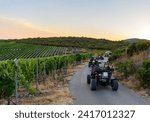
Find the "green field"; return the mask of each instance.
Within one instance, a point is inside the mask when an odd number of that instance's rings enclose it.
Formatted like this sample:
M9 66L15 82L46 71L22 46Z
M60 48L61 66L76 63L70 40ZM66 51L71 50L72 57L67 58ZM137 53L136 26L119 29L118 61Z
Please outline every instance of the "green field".
M27 59L28 58L46 57L54 56L57 55L70 54L75 50L77 49L73 48L60 47L52 46L44 46L40 45L28 44L12 42L0 42L0 58L1 62L3 60L11 60L23 58Z

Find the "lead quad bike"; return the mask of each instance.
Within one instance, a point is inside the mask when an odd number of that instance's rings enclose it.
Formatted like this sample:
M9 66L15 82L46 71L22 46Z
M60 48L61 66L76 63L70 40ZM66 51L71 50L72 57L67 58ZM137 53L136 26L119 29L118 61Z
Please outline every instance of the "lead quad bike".
M90 86L90 88L92 91L96 90L99 85L104 86L104 87L110 85L113 91L117 91L118 89L119 84L118 86L118 80L116 78L112 77L112 73L114 69L112 69L104 67L103 68L98 66L96 66L92 68L91 73L90 75L87 75L87 84L91 85Z

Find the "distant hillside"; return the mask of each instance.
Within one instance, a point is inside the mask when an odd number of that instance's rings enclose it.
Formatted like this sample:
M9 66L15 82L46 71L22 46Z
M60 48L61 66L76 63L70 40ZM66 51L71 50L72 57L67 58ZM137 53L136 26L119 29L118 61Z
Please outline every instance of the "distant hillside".
M26 39L12 40L7 40L10 41L14 41L20 43L20 42L23 43L33 44L42 45L56 46L71 47L83 48L90 49L99 49L108 50L112 50L116 48L124 45L125 43L122 41L112 41L104 39L87 38L85 37L52 37L50 38L30 38Z
M150 41L146 39L133 38L131 38L129 39L124 40L122 41L132 43L136 42L145 41Z

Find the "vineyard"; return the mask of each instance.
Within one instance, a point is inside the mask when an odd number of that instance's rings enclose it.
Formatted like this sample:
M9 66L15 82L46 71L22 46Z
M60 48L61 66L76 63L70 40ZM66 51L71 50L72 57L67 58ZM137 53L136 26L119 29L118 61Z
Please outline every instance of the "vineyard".
M88 59L91 55L92 54L84 53L71 53L71 51L74 49L70 48L61 47L33 45L23 44L3 43L1 41L0 50L0 62L0 99L5 99L9 102L7 103L10 104L11 98L16 98L15 104L19 104L18 103L21 93L19 88L23 88L26 93L26 95L33 95L38 93L39 91L39 84L44 83L46 77L50 76L51 79L55 79L59 82L64 82L64 78L67 74L67 67L70 65L75 65L83 60L84 60ZM68 52L70 52L70 53L69 55Z
M46 57L59 55L68 54L72 54L74 52L79 52L79 50L75 48L58 47L54 46L47 46L35 45L19 43L11 42L0 42L0 61L5 60L12 60L22 58L26 59L29 58Z

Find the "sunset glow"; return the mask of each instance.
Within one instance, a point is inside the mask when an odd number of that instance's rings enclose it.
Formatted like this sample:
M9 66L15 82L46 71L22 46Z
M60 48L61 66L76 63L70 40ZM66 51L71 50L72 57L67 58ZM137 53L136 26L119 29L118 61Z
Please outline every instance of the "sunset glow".
M147 28L143 29L141 29L138 35L139 38L144 39L150 39L150 27L149 29Z
M41 37L66 36L81 36L99 38L104 38L114 40L118 40L130 38L136 38L150 39L150 15L150 0L43 0L0 0L0 39L18 38Z

